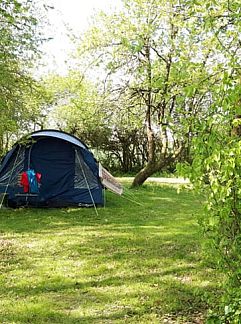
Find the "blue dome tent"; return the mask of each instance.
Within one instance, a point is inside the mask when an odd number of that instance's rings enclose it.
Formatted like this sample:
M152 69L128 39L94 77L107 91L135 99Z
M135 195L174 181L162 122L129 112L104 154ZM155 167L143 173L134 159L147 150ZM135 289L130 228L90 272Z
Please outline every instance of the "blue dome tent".
M34 132L28 136L27 140L18 142L6 155L3 159L0 168L0 193L8 198L8 203L10 207L28 206L43 207L91 206L104 206L104 197L103 192L104 186L100 177L99 170L100 166L85 144L76 137L61 131L53 130L42 130Z

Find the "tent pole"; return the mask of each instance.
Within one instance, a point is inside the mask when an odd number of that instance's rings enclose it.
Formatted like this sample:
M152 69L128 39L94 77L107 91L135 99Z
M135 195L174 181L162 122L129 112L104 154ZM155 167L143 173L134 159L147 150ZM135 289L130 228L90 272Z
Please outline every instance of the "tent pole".
M104 204L104 209L106 206L106 194L105 190L107 189L103 188Z
M32 143L29 149L28 158L28 165L27 169L30 169L30 165L31 153L33 144Z
M2 199L0 203L0 208L1 210L3 205L4 199L5 198L8 188L9 187L13 172L15 166L19 155L20 149L20 144L19 147L17 155L14 162L13 167L11 171L11 174L10 174L8 182L4 192L3 195Z
M96 206L95 202L94 201L93 196L90 189L85 173L83 167L79 158L77 150L75 148L75 152L77 156L78 161L80 165L81 169L82 172L87 186L92 202L94 206L96 215L99 216Z

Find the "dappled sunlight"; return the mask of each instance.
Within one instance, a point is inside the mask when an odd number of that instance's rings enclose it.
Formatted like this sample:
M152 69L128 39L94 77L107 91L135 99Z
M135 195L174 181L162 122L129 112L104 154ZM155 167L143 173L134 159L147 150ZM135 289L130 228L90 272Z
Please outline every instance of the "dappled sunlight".
M0 281L0 290L1 300L0 321L14 322L19 319L23 322L40 322L69 323L84 322L88 323L117 322L147 323L151 321L158 323L165 318L174 319L182 323L195 317L197 313L204 313L208 306L203 296L212 296L213 292L218 290L217 277L213 270L205 267L201 262L198 228L194 215L198 213L198 203L186 193L177 195L175 189L155 187L153 191L149 188L136 191L139 200L145 200L146 210L129 202L125 204L110 193L107 199L113 199L112 207L98 209L98 216L90 209L19 210L19 212L7 209L7 214L0 211L3 238L6 242L1 251L2 262Z
M151 197L151 201L152 200L156 201L154 200L160 200L165 201L172 202L172 199L171 198L163 197Z

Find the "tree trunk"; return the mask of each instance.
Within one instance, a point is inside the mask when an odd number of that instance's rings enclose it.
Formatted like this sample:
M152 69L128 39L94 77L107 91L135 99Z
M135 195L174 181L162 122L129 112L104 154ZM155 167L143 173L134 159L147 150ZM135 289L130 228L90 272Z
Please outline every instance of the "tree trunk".
M139 172L137 174L134 179L132 184L131 187L137 187L142 185L148 177L154 173L158 170L159 166L156 160L156 151L155 138L151 125L151 106L150 97L148 101L149 103L146 115L146 123L147 141L147 145L148 161L146 166Z
M155 173L162 170L164 167L175 161L181 152L181 151L176 155L171 155L166 158L156 161L148 162L146 166L136 175L132 183L131 187L133 188L141 186L147 179L149 177Z
M148 161L146 166L139 172L138 172L133 181L132 187L137 187L143 184L148 177L155 172L156 165L155 160L156 162L155 155L155 139L154 134L152 128L152 69L150 52L150 48L149 39L147 39L145 49L145 54L147 65L147 71L146 69L148 86L147 93L147 97L145 98L146 110L146 127L147 141L147 145Z
M157 171L157 167L156 163L152 162L148 162L146 166L140 171L138 172L133 181L131 186L132 188L141 186L147 179L149 177L154 173Z

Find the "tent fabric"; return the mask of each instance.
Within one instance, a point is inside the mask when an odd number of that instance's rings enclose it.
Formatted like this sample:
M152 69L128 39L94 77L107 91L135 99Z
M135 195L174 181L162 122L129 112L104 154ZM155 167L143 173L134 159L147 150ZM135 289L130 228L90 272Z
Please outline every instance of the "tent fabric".
M86 163L79 152L75 151L75 168L74 187L75 189L79 189L83 188L86 189L91 188L89 189L94 189L98 188L98 184L97 177Z
M24 149L18 146L14 148L13 148L4 158L0 168L0 186L7 186L9 182L10 181L12 185L17 185L18 183L18 176L23 168L24 168L24 160L25 156L24 153Z
M71 143L84 149L88 149L86 145L79 140L79 139L72 135L62 132L55 130L40 130L42 131L37 131L32 133L31 136L33 138L42 136L46 137L50 137L62 139Z
M76 138L68 134L57 131L49 130L37 132L30 134L30 138L34 138L34 141L29 145L16 144L13 148L5 157L2 162L0 169L0 193L7 192L9 199L9 204L13 206L20 206L24 205L33 206L53 207L78 206L104 205L103 188L98 173L99 166L92 153L88 150L87 146ZM22 173L30 169L41 175L38 191L34 192L24 193L24 189L20 182Z

